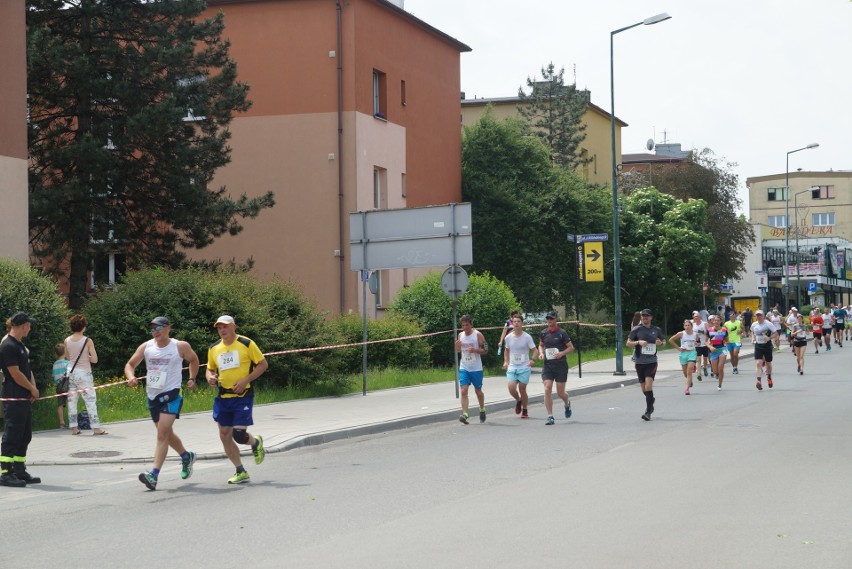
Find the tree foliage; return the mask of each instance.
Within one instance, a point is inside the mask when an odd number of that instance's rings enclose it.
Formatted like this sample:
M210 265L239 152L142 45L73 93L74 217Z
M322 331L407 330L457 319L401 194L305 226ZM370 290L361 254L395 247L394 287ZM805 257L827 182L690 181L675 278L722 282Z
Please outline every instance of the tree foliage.
M753 232L745 219L736 213L741 204L738 193L739 177L731 171L736 165L717 157L708 147L700 151L694 150L684 162L654 169L652 185L660 191L683 200L700 199L707 203L707 216L702 228L715 239L716 249L710 261L706 278L714 283L725 283L729 279L740 278L744 272L746 255L755 244ZM633 186L649 183L644 177L631 176Z
M495 327L495 329L482 331L491 348L490 354L486 357L486 361L496 362L496 348L503 324L511 310L519 308L518 301L508 286L493 276L486 274L470 274L468 290L458 298L457 313L459 317L465 314L471 315L475 327ZM451 298L441 290L441 273L430 273L399 292L391 308L392 313L407 317L417 322L425 333L442 332L453 329ZM445 366L454 364L454 343L451 333L427 337L432 349L432 360L435 365Z
M53 347L69 334L68 319L70 315L62 297L56 292L56 282L27 264L0 258L0 321L4 322L17 311L24 311L35 320L30 333L24 342L30 350L30 362L37 384L41 388L52 383L52 365L56 357Z
M36 256L49 259L49 267L69 263L71 306L80 305L93 258L104 253L123 253L130 268L147 262L174 266L182 257L181 248L202 248L224 233L236 234L242 229L239 218L251 218L274 203L271 192L259 198L232 197L225 187L210 188L215 171L230 161L228 126L234 113L249 109L248 86L238 81L235 63L228 57L229 43L223 40L223 14L203 20L204 0L28 0L27 25L29 120L31 246Z
M97 344L100 360L95 373L109 377L123 374L123 366L138 345L150 338L149 322L156 316L167 316L172 324L172 336L190 342L202 363L206 363L208 347L219 338L212 325L221 314L233 315L238 325L237 332L253 339L265 353L298 348L311 348L338 344L338 338L332 326L294 284L276 282L262 282L244 273L221 270L212 272L195 269L172 270L156 268L129 272L123 282L112 290L103 292L87 301L83 310L90 323L90 335ZM341 354L335 350L317 350L269 356L269 369L264 375L263 382L284 386L303 386L320 383L343 386L344 378L340 372Z
M701 289L701 284L716 250L713 236L704 230L708 215L708 205L701 199L682 200L649 187L637 190L623 198L620 232L622 279L622 303L625 310L631 312L648 307L654 309L660 322L664 322L669 314L675 313L674 319L689 316Z
M547 147L536 138L528 135L524 125L515 118L498 122L489 109L479 122L465 129L462 146L462 198L472 204L473 228L473 272L488 272L507 284L514 291L526 312L546 310L558 305L569 305L574 298L573 248L567 241L567 233L605 232L611 223L611 211L606 191L589 186L576 175L552 164Z
M581 156L580 146L586 136L585 131L586 127L582 120L587 108L588 96L587 91L578 91L575 84L564 84L564 67L557 72L552 62L541 70L542 80L527 78L528 94L520 87L518 95L523 103L518 108L518 112L532 128L532 132L551 150L551 158L553 162L568 170L574 170L581 166L590 162L591 158Z

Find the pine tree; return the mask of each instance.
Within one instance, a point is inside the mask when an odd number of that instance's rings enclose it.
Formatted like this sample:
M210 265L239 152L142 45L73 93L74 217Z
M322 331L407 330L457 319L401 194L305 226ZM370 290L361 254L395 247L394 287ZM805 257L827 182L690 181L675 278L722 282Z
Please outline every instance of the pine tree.
M101 253L124 253L128 268L148 264L174 265L184 257L182 249L203 247L224 233L237 234L243 229L237 220L257 216L262 209L274 205L272 192L250 200L245 194L233 199L225 187L210 188L215 171L230 161L228 126L234 113L249 109L248 86L238 81L235 63L228 57L229 43L222 39L223 15L203 20L204 0L28 0L27 18L30 174L29 178L31 245L33 253L55 269L68 270L71 308L81 305L93 259Z
M518 109L520 114L532 128L533 132L551 149L553 162L569 170L574 170L590 162L591 158L582 156L581 145L586 136L585 131L586 127L582 120L587 108L588 92L577 90L575 84L565 85L564 80L564 67L557 72L552 61L548 66L541 69L542 81L527 78L528 95L520 87L518 95L522 102Z

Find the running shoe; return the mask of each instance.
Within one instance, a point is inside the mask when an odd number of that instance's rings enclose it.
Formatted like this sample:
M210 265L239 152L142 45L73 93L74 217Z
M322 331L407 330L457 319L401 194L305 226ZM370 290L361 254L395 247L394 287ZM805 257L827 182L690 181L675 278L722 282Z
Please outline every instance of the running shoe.
M801 368L799 367L797 367L797 372L801 372Z
M734 367L733 370L733 374L738 374L738 368Z
M762 384L760 379L758 377L758 380L756 382L756 387L758 390L762 390L763 389Z
M521 413L522 409L522 405L521 400L517 400L515 406L515 414L518 415Z
M706 366L702 366L703 373L705 377L708 376L708 372ZM699 379L700 381L700 378Z
M481 423L485 423L486 421L486 413L484 410L480 410L479 415L480 424Z
M150 490L155 491L157 485L158 479L154 475L149 472L145 472L138 475L140 476L137 478Z
M800 370L799 373L801 375L803 375L803 370Z
M685 388L685 395L690 395L690 391L688 387L686 390Z
M256 446L252 448L252 453L254 457L255 463L258 465L262 463L265 457L266 452L265 451L262 437L258 435L253 436L256 440Z
M648 413L647 411L640 417L645 421L649 421L651 420L650 413Z
M467 414L463 414L459 416L459 421L464 424L466 425L469 424L468 417L468 415Z
M720 391L722 390L722 386L717 386L717 390Z
M182 461L181 478L185 480L186 479L190 478L193 472L193 465L196 459L196 454L190 450L188 453L188 459Z
M247 471L243 470L245 471L238 472L228 480L228 484L237 484L246 483L250 481L250 477Z
M818 354L819 352L818 348L817 350L816 348L815 353Z
M768 376L767 383L769 388L772 388L773 386L773 381L771 377L772 376Z
M550 426L548 425L553 425L555 424L555 420L553 416L549 416L546 421L545 424L545 425Z
M521 418L523 419L527 419L529 418L528 411L527 409L523 409L522 411Z
M825 351L829 351L831 350L831 346L829 345L827 345L825 349Z
M569 402L565 407L564 415L566 419L571 417L572 415L571 405L570 400Z

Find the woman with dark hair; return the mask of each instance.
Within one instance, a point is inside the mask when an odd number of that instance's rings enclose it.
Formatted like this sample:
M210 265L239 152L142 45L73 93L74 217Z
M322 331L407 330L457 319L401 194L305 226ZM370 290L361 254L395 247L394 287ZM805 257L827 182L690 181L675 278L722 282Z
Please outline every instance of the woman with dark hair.
M105 435L109 433L101 428L98 413L91 365L99 360L94 344L90 338L84 335L88 324L85 317L81 315L74 315L69 322L72 334L64 340L66 354L66 358L69 362L69 382L68 407L69 425L72 431L71 435L79 435L77 407L78 396L82 395L90 420L94 435Z

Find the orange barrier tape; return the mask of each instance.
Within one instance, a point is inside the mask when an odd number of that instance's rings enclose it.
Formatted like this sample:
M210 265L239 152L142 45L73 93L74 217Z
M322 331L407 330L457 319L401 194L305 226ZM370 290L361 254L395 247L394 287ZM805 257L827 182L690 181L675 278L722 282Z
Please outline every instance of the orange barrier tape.
M305 348L298 348L265 353L263 357L325 350L368 345L434 336L451 333L452 329L443 331L370 341ZM102 385L85 388L41 397L37 400L46 400L66 396L71 393L82 393L89 390L96 390L125 384L130 380L124 380ZM614 327L616 324L589 324L576 321L565 321L558 324L578 324L591 327ZM0 398L0 401L29 401L29 398ZM503 325L476 329L480 330L493 330L502 329ZM525 324L526 327L546 326L546 324ZM137 379L145 379L147 376L138 376ZM200 367L204 367L207 365L202 363ZM189 369L184 366L183 370Z

